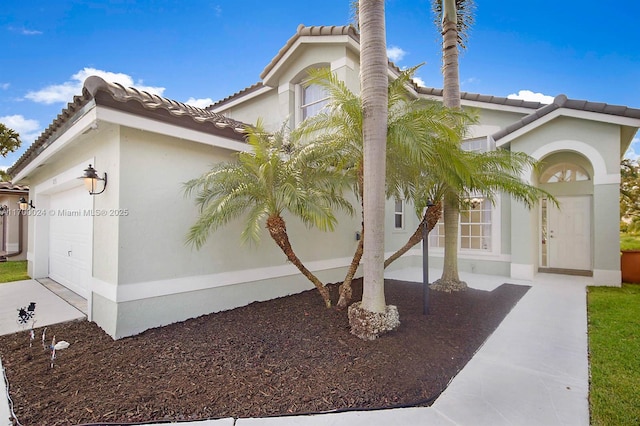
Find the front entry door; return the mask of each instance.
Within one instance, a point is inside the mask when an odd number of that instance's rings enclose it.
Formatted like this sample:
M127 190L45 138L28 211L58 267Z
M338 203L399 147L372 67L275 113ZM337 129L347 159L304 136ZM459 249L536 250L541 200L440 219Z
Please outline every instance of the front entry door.
M591 196L567 196L565 197L556 197L560 205L560 210L549 203L548 208L548 266L552 268L579 270L592 270L591 259Z

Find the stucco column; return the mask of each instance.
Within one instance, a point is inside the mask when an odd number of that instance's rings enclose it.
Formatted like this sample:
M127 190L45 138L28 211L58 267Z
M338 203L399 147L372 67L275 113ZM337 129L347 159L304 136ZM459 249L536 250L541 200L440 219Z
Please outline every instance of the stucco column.
M517 279L533 280L537 266L538 247L537 240L538 229L537 222L537 209L534 208L530 210L521 203L511 199L511 270L510 277Z
M298 105L296 103L296 98L295 85L290 83L286 83L279 86L278 91L279 117L288 117L288 125L290 129L294 129L296 125L296 120L300 120L298 109ZM273 130L279 129L283 122L279 123L274 123L275 127ZM294 106L293 115L291 108L292 104Z
M594 184L593 207L593 243L594 247L593 272L594 284L599 285L620 286L621 281L620 262L620 238L619 221L611 218L620 218L619 205L619 184Z

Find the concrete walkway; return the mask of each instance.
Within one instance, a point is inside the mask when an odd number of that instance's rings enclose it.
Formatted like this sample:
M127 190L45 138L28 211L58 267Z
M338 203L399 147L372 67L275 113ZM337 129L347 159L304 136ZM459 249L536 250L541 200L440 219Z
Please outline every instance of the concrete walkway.
M68 321L85 318L85 314L61 298L43 285L34 280L25 280L0 284L0 335L4 335L22 331L26 333L33 326L37 328ZM0 374L0 422L0 426L11 425L9 401L4 397L6 388L4 374ZM35 302L35 307L33 319L25 324L19 323L18 310L27 307L31 302ZM0 359L0 372L4 372Z
M32 302L36 303L34 312L35 328L68 321L85 318L85 314L75 307L63 300L54 292L35 280L26 280L0 284L0 335L10 334L19 331L28 331L32 325L30 320L27 324L18 324L18 309L26 307Z
M431 407L351 412L304 416L213 420L180 424L199 426L300 426L448 425L524 425L589 425L586 293L584 288L592 282L591 278L545 274L539 274L533 282L513 280L505 277L461 273L461 277L472 287L489 291L506 282L516 284L531 285L530 289L476 354ZM413 268L388 273L386 277L421 282L422 269ZM0 426L5 426L4 420L9 411L4 401L0 400ZM438 277L442 271L430 270L430 277ZM5 301L1 284L0 289L0 300ZM23 305L33 300L27 297Z

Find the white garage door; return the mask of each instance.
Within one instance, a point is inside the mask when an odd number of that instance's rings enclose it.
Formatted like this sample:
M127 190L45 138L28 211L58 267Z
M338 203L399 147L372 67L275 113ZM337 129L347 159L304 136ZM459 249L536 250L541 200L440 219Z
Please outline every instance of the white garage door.
M52 195L50 199L50 207L49 211L50 223L49 277L85 298L89 297L89 282L91 274L92 256L92 216L86 213L92 208L92 198L82 186Z

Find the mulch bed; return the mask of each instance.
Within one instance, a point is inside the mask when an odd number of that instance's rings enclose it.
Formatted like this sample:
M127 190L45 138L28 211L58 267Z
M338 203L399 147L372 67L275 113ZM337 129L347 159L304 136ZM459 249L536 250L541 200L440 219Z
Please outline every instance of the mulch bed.
M457 293L430 292L430 315L422 316L422 285L415 283L386 280L386 302L399 307L401 328L374 341L363 341L350 334L346 311L326 309L315 290L205 316L150 330L136 336L114 341L92 322L78 321L48 327L46 333L48 343L52 336L70 343L70 347L57 352L54 368L50 368L50 352L44 350L40 341L42 329L36 329L36 340L30 349L28 331L0 337L0 356L5 367L16 415L23 425L65 425L188 420L228 417L256 417L350 409L372 409L399 406L427 406L436 398L525 293L529 287L506 284L491 292L470 289ZM360 300L361 280L354 282L354 300ZM337 286L331 285L332 299L337 301Z

